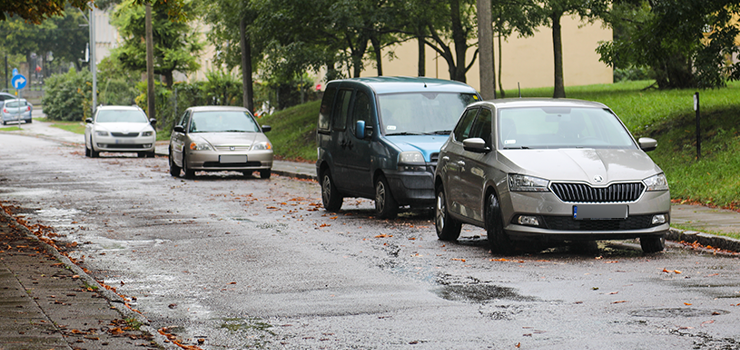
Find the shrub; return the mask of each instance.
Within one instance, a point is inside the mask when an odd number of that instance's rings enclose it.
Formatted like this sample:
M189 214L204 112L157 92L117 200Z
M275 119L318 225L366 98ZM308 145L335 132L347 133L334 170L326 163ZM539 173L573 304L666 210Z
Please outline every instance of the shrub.
M91 108L92 76L89 70L84 69L78 73L73 67L65 74L56 74L46 79L46 86L43 100L44 112L50 120L71 121L81 121L91 116Z

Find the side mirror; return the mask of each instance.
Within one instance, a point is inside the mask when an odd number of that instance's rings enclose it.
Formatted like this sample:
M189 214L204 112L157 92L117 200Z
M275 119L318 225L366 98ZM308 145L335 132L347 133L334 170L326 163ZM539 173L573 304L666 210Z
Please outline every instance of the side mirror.
M91 118L86 118L85 121L87 123L93 123L93 119Z
M655 150L657 147L657 140L650 138L642 137L644 138L639 138L638 143L641 149L645 152L649 152Z
M481 138L469 138L464 140L463 141L463 146L465 150L473 152L482 153L489 152L491 149L487 147L485 141Z
M355 135L358 139L366 139L364 138L369 137L372 135L373 127L369 125L367 125L365 121L361 120L360 120L356 122Z
M173 131L181 133L185 132L184 131L184 129L182 125L176 125L175 127L174 125Z
M157 122L158 121L154 118L151 118L149 121L149 123L153 126L155 126Z
M265 133L271 131L272 129L270 125L262 125L261 128L263 133Z

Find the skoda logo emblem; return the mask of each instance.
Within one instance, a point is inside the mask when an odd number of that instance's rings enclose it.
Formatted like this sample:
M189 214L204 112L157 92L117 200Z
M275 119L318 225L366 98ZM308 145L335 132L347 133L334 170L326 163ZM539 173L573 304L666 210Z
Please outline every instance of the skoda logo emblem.
M596 183L600 183L603 182L603 177L601 175L597 175L593 177L593 179Z
M230 151L235 151L235 146L231 146L229 147Z

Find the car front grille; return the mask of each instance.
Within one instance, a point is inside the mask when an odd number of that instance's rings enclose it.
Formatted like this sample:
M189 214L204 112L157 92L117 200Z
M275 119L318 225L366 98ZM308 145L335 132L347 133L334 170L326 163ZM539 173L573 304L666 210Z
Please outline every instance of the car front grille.
M244 152L249 151L249 150L251 146L215 146L216 150L220 152ZM233 149L230 148L233 147Z
M261 167L262 163L259 161L252 161L244 163L230 163L208 162L204 162L203 167L208 168L252 168Z
M139 135L139 133L138 132L132 133L111 132L111 135L115 137L138 137Z
M142 144L98 144L98 147L109 149L139 149L150 148L151 144L146 145Z
M652 219L653 215L634 215L622 220L576 220L569 216L543 216L546 228L554 230L573 231L618 231L643 229L652 227Z
M637 183L623 183L613 184L603 188L595 188L586 184L564 183L555 183L551 185L551 189L563 202L598 203L631 202L638 200L645 188L643 183Z

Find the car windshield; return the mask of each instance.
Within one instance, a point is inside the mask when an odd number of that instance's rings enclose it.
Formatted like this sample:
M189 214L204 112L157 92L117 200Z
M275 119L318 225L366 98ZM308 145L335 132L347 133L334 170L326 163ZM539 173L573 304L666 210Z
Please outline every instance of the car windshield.
M17 101L9 101L5 103L5 106L9 108L17 108L20 106L24 107L28 106L28 105L27 101L22 100L20 101L15 100Z
M97 112L96 123L148 123L147 117L142 111L138 110L100 110Z
M189 132L197 133L202 132L255 132L259 131L259 127L248 113L243 111L208 111L204 112L197 112L193 114L190 125Z
M613 148L620 149L637 148L629 133L614 114L609 110L597 108L541 107L533 108L508 108L500 109L498 113L498 133L499 147L503 149L582 148Z
M378 96L382 128L386 136L397 135L412 135L435 134L446 135L450 133L467 105L477 100L477 95L468 93L455 93L417 92L413 93L384 94Z

